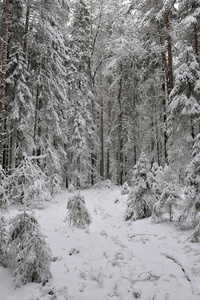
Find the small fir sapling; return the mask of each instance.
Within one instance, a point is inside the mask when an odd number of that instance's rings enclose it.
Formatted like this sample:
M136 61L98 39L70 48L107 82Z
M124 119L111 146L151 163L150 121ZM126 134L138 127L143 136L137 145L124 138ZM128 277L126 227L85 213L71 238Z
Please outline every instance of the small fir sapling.
M106 188L110 189L111 187L111 180L107 179L105 182L105 188Z
M52 198L55 194L59 194L61 191L61 181L57 173L54 173L51 178L50 183L50 188Z
M174 184L166 184L166 186L161 194L159 201L157 201L154 205L152 215L152 222L157 223L159 223L163 221L168 218L164 218L166 215L166 213L169 217L169 221L172 222L174 214L174 209L178 207L178 201L180 198L176 190L176 188Z
M70 182L68 189L69 192L72 193L74 192L74 185L71 183Z
M124 185L123 183L121 193L122 195L129 194L130 190L130 187L129 187L127 182L124 182Z
M48 188L48 184L46 176L37 163L34 163L31 158L27 157L24 152L24 158L21 163L8 178L9 190L8 194L9 198L12 203L20 203L24 204L26 201L26 205L36 205L41 202L51 200L51 196Z
M151 170L149 161L144 153L142 153L138 161L134 167L133 174L133 179L132 181L133 187L128 197L127 202L127 208L125 216L125 220L135 220L140 219L151 216L153 206L155 202L156 197L152 189L153 178Z
M24 211L22 214L19 214L12 219L11 221L8 244L10 260L10 266L13 270L13 274L15 277L15 287L19 287L29 282L35 282L44 284L49 281L51 277L50 268L51 252L45 241L45 236L41 232L40 227L36 218L33 213L30 215Z
M180 216L178 221L178 225L182 228L194 228L194 230L191 236L191 241L195 242L199 240L200 236L200 134L198 134L195 139L193 149L193 158L190 164L188 165L186 173L187 193L185 193L185 197L186 201L185 206L183 212Z
M153 192L159 197L161 194L163 190L165 182L164 181L164 172L163 168L156 163L154 163L151 170L152 172L153 177L152 188Z
M80 195L80 192L79 194L72 196L74 197L69 198L67 206L67 214L64 220L64 222L67 222L69 226L73 226L84 229L85 228L86 228L91 224L92 220L92 219L88 211L85 206L85 202L84 197Z

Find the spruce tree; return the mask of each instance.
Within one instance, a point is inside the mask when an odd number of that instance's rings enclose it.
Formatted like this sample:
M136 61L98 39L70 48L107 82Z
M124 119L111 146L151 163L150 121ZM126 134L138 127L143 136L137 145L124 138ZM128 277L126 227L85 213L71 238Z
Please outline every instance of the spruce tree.
M67 206L67 214L64 220L64 222L67 222L69 226L73 226L84 229L85 228L86 228L91 224L92 220L90 215L85 205L85 201L83 196L80 195L80 193L76 195L73 195L75 196L69 198Z
M8 178L8 183L9 187L8 192L8 197L11 203L21 203L25 205L29 205L36 206L41 204L42 202L51 200L51 196L48 187L48 182L45 174L38 165L36 160L34 163L34 156L32 160L31 157L27 157L24 152L24 158L20 164Z
M41 232L41 230L37 220L34 214L29 215L25 210L23 213L19 214L11 220L9 236L8 242L9 254L10 267L12 268L15 279L15 287L20 287L20 286L30 282L36 282L44 284L49 281L51 277L50 268L51 252L45 241L45 236Z
M81 186L87 183L90 171L91 171L91 148L94 130L94 126L91 113L91 102L93 98L93 95L91 91L90 72L90 63L89 59L90 55L89 51L90 47L90 14L86 2L83 0L78 0L73 3L71 14L71 27L69 41L69 53L68 51L69 58L66 67L68 71L68 75L67 78L69 87L68 92L68 97L70 102L69 113L69 122L68 124L69 128L68 135L69 139L68 148L69 165L68 172L74 186Z
M187 188L187 192L185 196L186 200L184 209L178 221L178 223L181 227L188 228L192 228L195 230L192 234L191 239L194 241L198 241L200 234L200 134L198 134L195 139L195 142L193 148L193 158L189 165L188 166L186 173Z
M171 223L172 221L174 216L175 210L176 209L178 208L178 202L180 199L180 198L177 192L176 188L174 184L169 183L164 187L162 192L159 198L159 201L154 204L152 215L152 222L157 223L167 220L169 220Z
M169 136L169 159L170 165L177 174L179 176L185 172L187 165L190 161L192 156L192 147L194 139L198 131L200 110L199 99L199 75L200 69L194 52L192 47L184 47L177 60L176 70L174 72L174 87L170 95L171 102L169 106L168 126L169 128L168 132Z
M150 217L152 212L153 204L155 203L156 197L152 189L153 179L149 161L144 153L142 152L138 161L134 167L133 174L132 185L132 189L128 197L127 202L127 208L125 216L125 220L135 220Z

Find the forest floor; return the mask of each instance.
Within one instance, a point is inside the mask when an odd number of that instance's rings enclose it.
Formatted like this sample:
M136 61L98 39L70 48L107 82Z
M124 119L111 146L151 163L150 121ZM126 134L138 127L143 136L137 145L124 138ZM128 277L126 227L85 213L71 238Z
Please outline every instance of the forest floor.
M66 215L67 199L73 195L65 191L55 197L53 202L48 202L43 210L35 210L42 231L46 236L46 240L52 250L53 258L51 265L52 280L44 286L36 283L31 283L14 290L13 278L10 270L0 267L0 300L47 300L51 299L62 300L115 300L119 299L128 300L134 299L151 300L195 300L200 299L200 250L199 243L194 244L188 241L189 232L178 230L173 223L151 224L151 218L130 222L125 222L124 217L126 206L127 195L121 195L120 188L114 187L110 189L91 189L80 191L85 198L86 206L93 220L87 231L76 228L69 228L63 221ZM10 207L10 217L17 215L19 207Z

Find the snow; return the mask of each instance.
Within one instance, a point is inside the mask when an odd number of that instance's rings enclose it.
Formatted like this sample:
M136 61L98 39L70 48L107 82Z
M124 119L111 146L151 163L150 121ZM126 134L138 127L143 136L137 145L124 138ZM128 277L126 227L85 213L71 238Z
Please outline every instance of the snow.
M64 191L55 197L52 202L48 202L43 210L35 210L35 214L53 254L51 265L52 280L44 286L37 283L31 283L14 290L12 273L9 269L0 268L0 300L45 300L50 299L67 300L115 300L120 299L127 300L131 299L154 300L195 300L200 299L200 252L199 243L193 244L188 241L190 231L182 231L175 227L173 223L151 224L151 217L133 222L125 222L124 217L127 206L127 195L121 195L121 190L117 187L82 190L80 194L84 196L86 206L92 218L92 223L88 229L82 229L69 227L63 221L66 215L67 199L74 194ZM13 206L10 210L9 217L16 216L20 207Z

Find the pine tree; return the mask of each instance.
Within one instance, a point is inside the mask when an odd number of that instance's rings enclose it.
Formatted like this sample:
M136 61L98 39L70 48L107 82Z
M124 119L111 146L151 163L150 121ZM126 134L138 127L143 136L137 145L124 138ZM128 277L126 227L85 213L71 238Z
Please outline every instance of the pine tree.
M79 194L81 193L69 198L67 206L68 211L66 216L64 222L67 222L69 226L73 226L84 229L85 228L86 228L91 224L92 220L90 215L85 206L85 202L84 197Z
M142 152L138 161L134 167L133 173L132 186L133 186L127 200L127 208L125 216L125 220L135 220L150 217L152 212L153 204L155 203L156 197L152 189L152 184L153 180L149 161L146 157L146 155Z
M50 268L51 252L45 241L45 236L41 232L40 227L37 220L34 215L30 215L24 211L22 214L19 214L11 220L10 230L9 235L8 244L9 252L10 266L13 270L13 274L15 277L15 287L20 287L20 286L30 282L36 282L44 284L49 281L51 277Z

